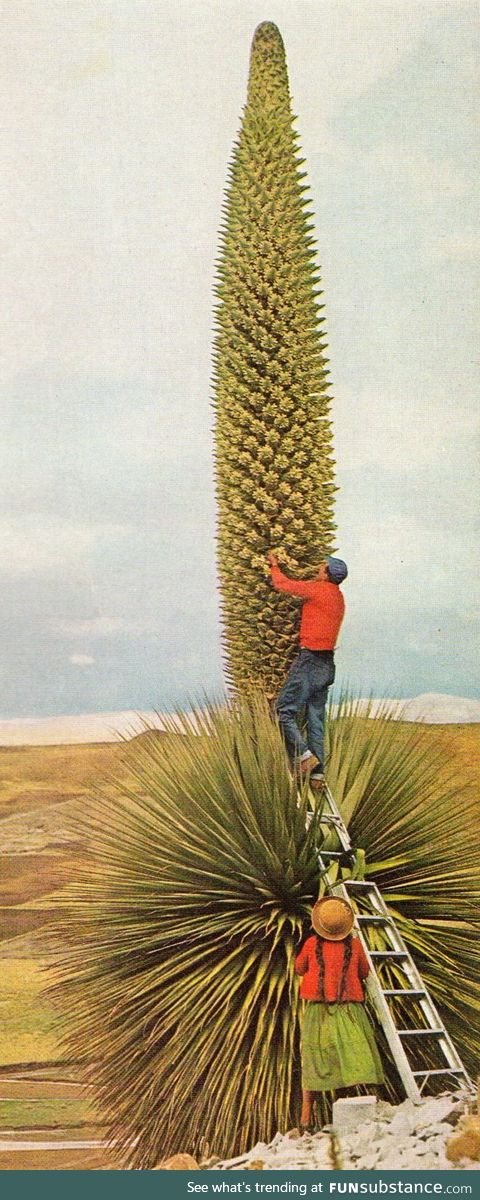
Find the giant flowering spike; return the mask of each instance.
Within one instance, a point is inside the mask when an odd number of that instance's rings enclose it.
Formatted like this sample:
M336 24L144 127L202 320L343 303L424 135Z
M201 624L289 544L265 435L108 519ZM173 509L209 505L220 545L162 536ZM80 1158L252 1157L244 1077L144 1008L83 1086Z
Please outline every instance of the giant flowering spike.
M218 552L227 678L238 691L261 687L269 696L277 691L295 650L298 625L298 603L273 591L265 567L266 551L274 547L284 567L305 578L332 547L334 490L327 371L321 328L323 320L309 201L292 115L284 47L277 26L267 21L257 28L252 44L247 103L230 167L218 271L214 373L216 421L216 471L218 510Z

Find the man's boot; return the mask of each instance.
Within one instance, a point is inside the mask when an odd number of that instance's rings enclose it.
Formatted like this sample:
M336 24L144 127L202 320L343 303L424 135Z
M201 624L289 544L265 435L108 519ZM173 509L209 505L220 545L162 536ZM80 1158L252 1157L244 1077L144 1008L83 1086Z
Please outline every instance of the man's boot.
M311 775L314 770L320 766L318 758L310 752L307 753L299 758L297 762L297 771L301 778L304 779Z
M323 770L315 768L310 776L309 783L312 790L316 792L322 792L326 786L326 779Z

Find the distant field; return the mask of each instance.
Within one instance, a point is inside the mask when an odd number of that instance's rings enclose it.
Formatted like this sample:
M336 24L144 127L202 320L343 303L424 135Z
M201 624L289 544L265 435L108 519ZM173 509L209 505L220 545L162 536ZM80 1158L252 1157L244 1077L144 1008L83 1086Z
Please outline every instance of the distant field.
M47 983L47 977L38 960L6 958L2 963L0 979L0 1013L1 1021L0 1044L0 1067L10 1065L53 1062L61 1056L54 1029L55 1019L53 1010L40 994Z
M121 769L121 761L125 753L125 743L105 743L93 745L81 744L63 746L0 747L0 819L15 816L89 795L92 783L99 777L110 778ZM399 737L416 728L426 740L443 748L447 760L451 755L455 762L472 769L472 778L479 778L480 723L456 725L420 725L398 722Z
M459 774L459 783L465 771L464 782L470 782L477 787L480 783L480 723L460 725L446 725L416 726L424 731L425 738L429 740L431 744L437 745L444 751L446 766L450 764Z
M0 747L0 818L25 813L50 805L55 805L88 794L90 781L99 775L109 774L116 769L124 747L120 742L94 745L12 747Z
M83 1125L92 1124L94 1117L93 1109L86 1098L66 1099L56 1097L49 1099L0 1099L0 1128L15 1130L34 1128L47 1130L59 1128L66 1130L73 1127L77 1129Z

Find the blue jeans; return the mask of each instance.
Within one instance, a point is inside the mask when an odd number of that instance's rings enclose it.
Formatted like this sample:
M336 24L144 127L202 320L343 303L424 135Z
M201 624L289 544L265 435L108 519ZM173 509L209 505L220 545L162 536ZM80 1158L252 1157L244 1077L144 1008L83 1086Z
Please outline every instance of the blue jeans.
M317 757L322 769L324 765L324 734L325 712L328 690L335 678L334 651L314 651L302 648L293 663L286 681L279 694L275 706L281 728L290 754L297 758L309 750ZM296 720L302 709L306 709L307 741L303 738Z

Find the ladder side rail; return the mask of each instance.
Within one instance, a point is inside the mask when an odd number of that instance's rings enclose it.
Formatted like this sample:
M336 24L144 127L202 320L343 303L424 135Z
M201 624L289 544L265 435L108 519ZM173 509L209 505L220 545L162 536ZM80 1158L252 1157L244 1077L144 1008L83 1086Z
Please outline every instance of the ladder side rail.
M369 948L355 919L355 927L365 951L370 970L368 990L382 1026L407 1096L415 1103L419 1103L421 1096L421 1091L415 1080L405 1051L400 1038L389 1006L384 996L374 963L371 958ZM335 888L335 893L339 893L348 901L348 891L343 883L339 883Z
M401 969L412 989L421 993L416 999L429 1026L425 1033L435 1031L448 1066L437 1074L448 1074L448 1067L452 1068L452 1073L464 1075L469 1087L474 1087L457 1051L424 984L422 977L388 909L376 884L369 881L364 890L364 895L374 914L385 919L385 931L391 940L392 947L402 955ZM369 989L407 1095L417 1104L421 1098L422 1092L431 1072L426 1075L420 1087L417 1083L414 1073L404 1049L393 1014L384 994L368 944L360 923L355 919L355 927L364 948L370 968L370 977ZM343 851L352 851L352 844L348 831L331 792L326 784L323 803L329 808L325 813L325 824L336 832ZM329 880L328 872L335 864L335 855L326 863L319 850L318 863L327 887L331 894L340 893L349 902L348 880Z
M392 940L392 945L405 955L405 961L402 965L402 969L412 985L420 990L425 990L423 979L402 936L391 915L376 884L372 882L372 904L388 921L388 933ZM427 992L427 998L424 1004L424 1014L434 1027L440 1025L443 1029L443 1023L431 998Z
M461 1059L446 1029L434 1002L426 989L421 975L398 928L390 915L384 900L376 884L372 884L372 903L389 921L388 931L394 945L401 951L406 954L406 958L401 968L412 986L425 990L425 997L417 1001L429 1025L433 1029L441 1027L443 1031L442 1036L442 1050L449 1066L453 1068L461 1067L467 1079L470 1079L463 1065Z
M421 1089L414 1078L409 1061L396 1027L390 1008L384 995L377 974L374 962L372 961L367 940L362 936L362 932L355 915L355 928L360 937L362 945L365 951L370 970L368 990L391 1052L407 1097L415 1103L419 1103L421 1099ZM329 891L331 895L340 894L349 902L349 895L344 882L338 880L333 883L327 875L336 860L325 862L320 848L317 857L320 869ZM335 809L335 802L328 792L330 808ZM375 885L371 885L367 890L372 893ZM347 845L342 847L347 850Z
M402 970L412 987L421 990L425 990L423 979L392 917L388 917L388 910L377 888L375 907L383 912L388 923L384 928L390 938L393 946L406 955L401 965ZM436 1007L429 993L426 992L425 997L418 1000L419 1005L430 1029L445 1028ZM449 1062L454 1067L457 1059ZM445 1030L444 1037L448 1039L448 1035ZM452 1046L452 1052L457 1055Z
M327 784L325 785L324 796L326 802L330 810L330 814L335 818L335 828L343 849L347 851L352 849L351 839L339 809Z

